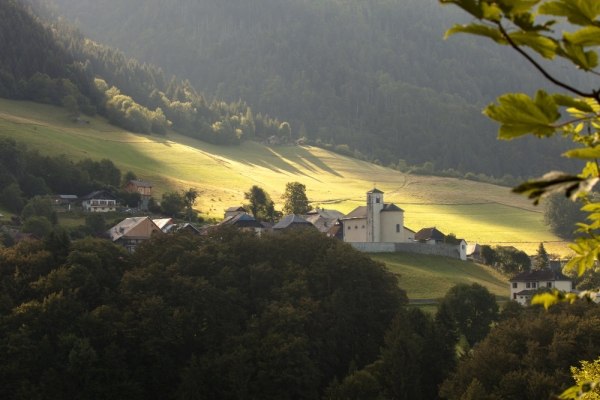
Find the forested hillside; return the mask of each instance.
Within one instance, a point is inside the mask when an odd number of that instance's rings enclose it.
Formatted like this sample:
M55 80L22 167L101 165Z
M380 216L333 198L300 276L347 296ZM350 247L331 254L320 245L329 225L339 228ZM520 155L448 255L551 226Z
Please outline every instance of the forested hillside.
M409 0L347 1L322 0L178 1L164 3L142 0L124 2L113 0L94 1L52 0L58 5L53 16L65 15L95 40L122 49L127 55L162 67L165 71L186 79L209 98L230 101L241 99L251 106L253 111L271 115L291 124L293 137L302 137L334 144L346 144L387 165L404 158L410 166L432 161L437 170L451 168L499 177L506 173L517 176L538 174L556 167L556 157L563 149L559 139L541 144L531 138L513 143L494 142L496 127L481 115L481 109L498 95L508 90L531 92L542 84L539 77L522 62L515 62L515 54L489 48L472 37L442 41L445 30L461 19L457 10L442 8L434 1Z
M21 3L14 0L0 0L0 97L12 99L29 100L63 106L70 117L76 122L81 113L92 115L98 113L107 117L111 123L134 132L164 134L170 129L212 143L224 145L236 144L255 135L265 136L280 133L281 124L268 116L254 115L245 102L238 101L227 104L216 100L208 104L202 93L198 93L188 81L178 81L174 77L166 78L162 70L150 64L140 64L136 61L127 59L123 53L90 41L70 25L57 20L52 24L41 20ZM33 10L47 10L42 5Z

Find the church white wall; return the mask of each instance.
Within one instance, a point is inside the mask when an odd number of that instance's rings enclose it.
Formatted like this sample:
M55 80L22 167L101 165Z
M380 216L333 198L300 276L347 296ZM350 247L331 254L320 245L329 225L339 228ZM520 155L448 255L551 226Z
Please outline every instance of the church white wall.
M386 212L380 212L381 234L381 242L391 242L396 243L401 242L405 242L404 237L404 213L400 211L390 211Z
M356 218L356 219L343 220L344 240L346 242L367 242L367 222L366 218Z

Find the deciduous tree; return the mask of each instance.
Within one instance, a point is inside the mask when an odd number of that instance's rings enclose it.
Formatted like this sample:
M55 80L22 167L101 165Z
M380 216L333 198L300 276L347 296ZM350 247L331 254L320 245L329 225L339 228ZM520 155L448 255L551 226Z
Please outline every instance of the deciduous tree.
M286 184L285 194L281 197L285 200L283 211L286 214L302 215L310 211L310 205L308 199L306 195L306 186L298 182L290 182Z
M485 338L491 327L491 324L498 319L498 307L495 296L490 293L487 288L477 283L469 284L458 284L452 287L441 301L453 317L456 324L459 330L465 337L471 346Z

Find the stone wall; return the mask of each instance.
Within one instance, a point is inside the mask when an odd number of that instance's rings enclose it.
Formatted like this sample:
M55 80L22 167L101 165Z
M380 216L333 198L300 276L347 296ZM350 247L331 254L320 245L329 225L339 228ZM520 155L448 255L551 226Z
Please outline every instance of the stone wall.
M401 252L421 254L443 256L460 259L460 253L458 247L454 245L440 244L434 245L415 242L413 243L384 243L354 242L356 243L349 243L358 250L362 252L372 253L395 252Z
M395 248L396 243L367 242L350 242L350 244L358 250L362 252L373 253L396 252L396 246Z

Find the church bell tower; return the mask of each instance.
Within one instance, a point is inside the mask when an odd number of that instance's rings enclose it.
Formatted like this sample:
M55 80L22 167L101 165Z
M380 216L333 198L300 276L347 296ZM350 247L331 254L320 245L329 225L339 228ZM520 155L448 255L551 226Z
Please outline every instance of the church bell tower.
M366 242L380 242L381 238L381 211L384 205L383 198L383 192L375 188L367 193L367 229Z

